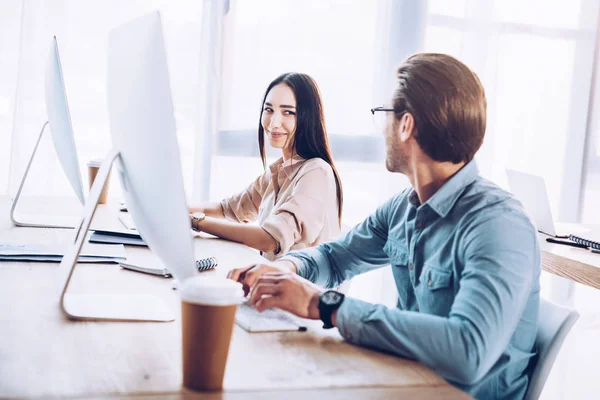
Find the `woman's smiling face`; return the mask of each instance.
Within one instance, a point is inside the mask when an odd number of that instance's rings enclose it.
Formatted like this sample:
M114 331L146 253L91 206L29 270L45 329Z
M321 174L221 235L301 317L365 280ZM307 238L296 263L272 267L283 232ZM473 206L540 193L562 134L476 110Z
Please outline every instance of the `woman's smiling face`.
M290 158L293 150L294 135L296 130L296 100L293 92L286 84L282 83L273 87L269 92L266 97L261 117L261 123L265 133L269 139L269 142L272 147L282 149L284 153L284 158Z

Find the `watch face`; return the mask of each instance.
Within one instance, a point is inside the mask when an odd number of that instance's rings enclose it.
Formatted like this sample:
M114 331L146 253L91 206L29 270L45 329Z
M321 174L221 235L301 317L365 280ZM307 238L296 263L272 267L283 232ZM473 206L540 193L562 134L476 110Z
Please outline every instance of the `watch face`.
M324 293L323 294L321 298L324 304L331 305L337 304L342 299L342 295L339 293L335 291L328 291Z

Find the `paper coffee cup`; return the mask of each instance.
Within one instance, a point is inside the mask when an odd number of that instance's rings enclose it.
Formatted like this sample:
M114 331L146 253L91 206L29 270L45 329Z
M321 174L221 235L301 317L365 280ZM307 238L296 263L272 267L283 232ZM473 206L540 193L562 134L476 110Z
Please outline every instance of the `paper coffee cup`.
M221 277L211 276L195 276L184 281L180 286L180 293L182 301L182 351L183 385L189 389L198 390L218 390L222 389L223 380L237 306L244 301L244 295L241 283Z
M100 167L102 163L102 160L90 160L87 164L88 169L89 185L90 190L97 175ZM99 199L98 204L105 204L107 200L108 186L109 188L110 173L102 190L101 195Z

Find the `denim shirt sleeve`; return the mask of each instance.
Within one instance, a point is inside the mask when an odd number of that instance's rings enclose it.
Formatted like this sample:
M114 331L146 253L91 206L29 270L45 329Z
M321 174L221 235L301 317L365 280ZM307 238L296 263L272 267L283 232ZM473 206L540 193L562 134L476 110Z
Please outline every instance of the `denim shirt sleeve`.
M281 258L295 263L299 275L323 287L335 287L354 276L389 264L389 257L383 250L388 234L388 220L390 208L395 201L394 197L386 203L381 206L371 215L342 238L337 241L325 243L315 247L300 251L291 252Z
M445 378L464 385L475 384L489 371L499 358L514 333L531 291L533 282L539 275L539 248L535 231L524 215L509 211L505 213L474 222L462 237L465 264L460 280L460 287L447 317L389 308L349 298L344 301L337 314L337 325L340 332L348 341L423 362Z

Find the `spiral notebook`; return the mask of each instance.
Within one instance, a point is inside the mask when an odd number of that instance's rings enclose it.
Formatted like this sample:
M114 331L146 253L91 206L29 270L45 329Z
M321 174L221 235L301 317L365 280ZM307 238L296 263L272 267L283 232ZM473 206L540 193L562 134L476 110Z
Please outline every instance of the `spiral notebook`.
M591 240L575 235L570 234L572 235L569 235L569 240L576 243L586 246L592 249L600 251L600 242Z
M124 269L145 273L160 276L171 279L172 275L168 269L163 266L161 262L153 261L155 262L150 262L145 265L138 265L125 262L119 262L120 266ZM207 270L214 269L218 264L218 260L214 257L204 258L205 259L196 260L195 264L198 271L202 272Z

